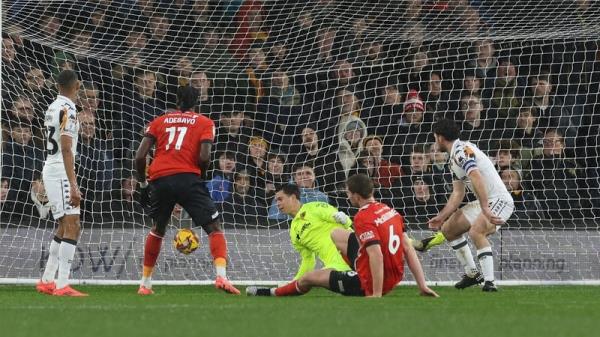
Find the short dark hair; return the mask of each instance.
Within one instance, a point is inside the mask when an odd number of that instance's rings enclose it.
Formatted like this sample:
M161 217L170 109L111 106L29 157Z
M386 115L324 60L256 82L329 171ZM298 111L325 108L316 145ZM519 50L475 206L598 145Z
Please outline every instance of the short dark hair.
M76 72L72 70L62 70L58 75L56 79L56 84L57 82L58 87L68 89L72 87L78 80L78 76Z
M300 188L295 184L284 184L277 187L276 192L282 191L285 194L289 196L294 195L295 195L298 200L300 200Z
M294 173L299 170L305 167L308 168L309 168L314 171L314 167L308 163L306 162L302 163L299 163L293 166L292 172L294 172Z
M433 133L439 135L443 136L447 141L453 141L459 138L460 132L458 127L455 122L449 119L442 119L433 124Z
M181 111L193 111L196 106L198 102L199 94L197 90L191 86L187 85L187 86L182 87L178 90L177 97L177 105Z
M371 179L367 176L363 174L356 174L350 177L349 177L346 183L347 188L350 192L359 194L363 198L369 198L373 196L374 185Z

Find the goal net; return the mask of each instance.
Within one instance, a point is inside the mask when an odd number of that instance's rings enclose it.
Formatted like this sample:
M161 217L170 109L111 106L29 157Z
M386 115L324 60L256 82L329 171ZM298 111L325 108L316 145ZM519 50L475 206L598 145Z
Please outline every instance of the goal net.
M356 212L345 198L344 181L350 174L365 173L374 180L376 197L404 214L408 233L419 239L429 234L427 223L444 205L453 186L446 155L433 146L432 123L441 118L454 119L461 129L461 139L475 143L491 157L516 202L516 212L492 239L497 279L509 282L563 283L600 280L599 185L598 157L600 70L600 6L594 1L468 1L398 0L394 1L278 0L106 0L84 1L15 0L2 2L2 64L1 83L2 165L0 245L0 279L4 282L30 282L40 277L56 224L40 177L47 143L43 122L44 111L57 95L53 78L63 69L75 69L83 83L76 102L81 126L76 164L82 195L82 231L72 272L73 280L101 283L135 282L140 276L144 240L152 222L141 206L132 162L147 122L175 107L177 91L188 84L200 92L199 112L211 118L217 127L212 165L207 185L222 214L229 248L229 277L238 282L278 282L292 278L298 266L298 256L290 245L288 216L280 214L273 202L274 188L291 181L302 187L302 201L327 201L351 215ZM176 283L200 283L214 278L207 238L199 227L202 248L187 257L177 253L166 239L159 259L154 279ZM462 270L446 243L421 256L428 281L455 281ZM184 210L175 208L167 235L170 239L178 227L194 226Z

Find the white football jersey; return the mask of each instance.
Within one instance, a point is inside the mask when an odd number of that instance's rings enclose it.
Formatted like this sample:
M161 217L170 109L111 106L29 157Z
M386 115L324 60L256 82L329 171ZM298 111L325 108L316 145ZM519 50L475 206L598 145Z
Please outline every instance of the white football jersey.
M468 175L473 170L478 169L482 177L489 199L499 198L507 200L513 200L501 179L494 165L487 155L484 154L477 146L472 143L463 141L457 139L453 144L450 153L450 167L455 179L463 181L469 190L474 193L472 183Z
M66 179L67 177L64 165L60 143L60 139L62 135L66 135L72 138L72 151L75 159L77 148L79 125L77 117L75 104L68 98L59 94L55 100L49 107L45 115L45 119L44 124L46 132L46 158L43 170L44 177L55 179Z

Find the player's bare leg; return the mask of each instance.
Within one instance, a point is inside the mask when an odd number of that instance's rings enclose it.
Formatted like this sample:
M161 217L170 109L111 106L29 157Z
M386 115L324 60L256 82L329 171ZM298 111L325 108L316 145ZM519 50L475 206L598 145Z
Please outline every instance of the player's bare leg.
M490 223L484 215L480 214L473 223L469 231L469 235L474 244L477 249L477 256L481 267L484 280L484 285L483 290L487 292L494 292L498 290L495 285L493 255L491 245L487 237L495 232L496 228L494 224Z
M49 254L43 274L41 280L37 282L36 286L36 290L41 293L52 295L54 290L56 287L55 279L59 264L59 260L58 259L60 243L61 243L64 231L61 220L59 224L49 248Z
M334 229L333 229L330 235L332 240L337 248L343 256L347 256L348 241L349 237L352 233L351 231L344 229L340 228L336 228Z
M319 270L315 270L307 273L300 278L282 286L276 288L262 287L247 287L246 292L248 296L297 296L302 295L310 291L314 287L320 287L329 289L329 280L332 269L323 269Z
M231 294L239 295L240 291L236 288L233 285L227 278L226 272L227 262L227 243L219 221L216 221L204 227L204 228L209 238L210 251L213 258L213 262L216 272L215 287Z
M460 281L455 284L456 289L462 289L481 283L483 280L481 274L478 270L473 258L469 245L464 235L472 227L461 210L459 209L443 224L441 230L444 236L448 241L453 249L457 258L465 270L465 273Z
M149 295L153 294L152 285L152 274L161 249L162 243L165 233L165 226L160 226L154 225L146 238L144 249L143 268L143 272L140 286L138 290L138 294L143 295Z
M58 254L58 276L56 280L56 287L52 294L56 296L67 296L78 297L87 296L87 294L77 291L70 286L68 280L72 264L76 249L77 242L80 232L80 225L79 214L69 214L63 216L60 220L63 232Z

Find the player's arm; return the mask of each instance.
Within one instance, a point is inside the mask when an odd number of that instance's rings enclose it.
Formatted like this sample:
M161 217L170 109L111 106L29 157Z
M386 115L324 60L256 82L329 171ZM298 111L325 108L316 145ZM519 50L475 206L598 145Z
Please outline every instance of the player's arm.
M136 166L137 178L140 183L142 187L145 187L146 181L146 167L147 157L155 142L155 138L146 134L142 140L138 149L136 153L135 160Z
M311 251L297 242L293 242L293 247L297 250L301 257L301 262L299 266L298 270L293 280L297 280L305 274L310 271L314 270L316 264L316 260L315 253Z
M369 264L371 273L372 281L372 297L382 297L384 274L383 255L380 244L376 241L372 241L373 243L366 247L366 249L369 259Z
M324 221L329 222L334 221L342 226L347 229L350 229L352 225L352 221L350 217L343 212L338 210L337 208L331 205L326 203L322 203L322 206L315 210L318 214L320 219Z
M199 151L199 162L198 164L201 170L202 177L205 178L209 168L212 146L212 141L208 140L203 140L202 142L201 140L201 145Z
M459 207L463 200L465 195L465 185L462 181L458 180L453 180L453 190L446 204L443 209L439 212L438 216L445 220Z
M439 297L439 295L432 290L427 286L424 273L420 261L417 256L416 252L411 244L407 244L410 240L406 233L403 233L403 249L406 261L411 272L419 288L421 295L426 296Z
M76 177L75 171L74 154L72 148L73 139L71 135L64 133L60 135L61 151L65 170L70 186L70 202L73 207L78 207L80 203L81 197L78 187Z

